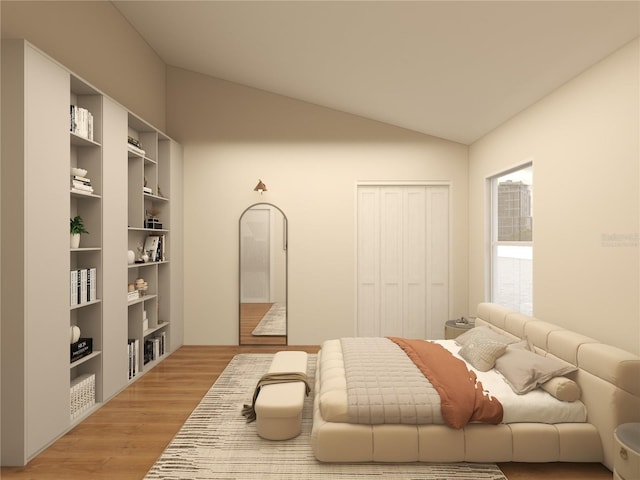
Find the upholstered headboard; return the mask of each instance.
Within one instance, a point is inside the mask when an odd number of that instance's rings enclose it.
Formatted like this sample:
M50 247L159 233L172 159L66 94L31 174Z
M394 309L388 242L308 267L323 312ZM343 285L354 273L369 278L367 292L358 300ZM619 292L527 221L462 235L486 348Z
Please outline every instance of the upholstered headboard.
M534 344L538 354L559 358L578 367L578 371L569 376L580 385L582 393L581 399L587 408L588 422L596 426L600 434L604 457L602 463L613 470L614 456L614 443L613 432L618 425L629 422L640 422L640 357L618 348L604 344L592 338L565 329L561 327L508 309L500 305L489 303L480 303L477 309L476 325L487 325L519 338L527 338Z

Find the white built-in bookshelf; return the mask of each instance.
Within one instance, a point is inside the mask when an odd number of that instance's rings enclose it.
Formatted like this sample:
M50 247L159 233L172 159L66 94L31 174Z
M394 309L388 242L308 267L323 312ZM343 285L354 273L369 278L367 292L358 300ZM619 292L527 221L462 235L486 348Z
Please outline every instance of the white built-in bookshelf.
M2 466L22 466L182 344L182 287L181 186L181 149L177 143L24 40L2 40L2 202L2 297L1 376L2 434L1 453ZM135 250L151 238L163 241L159 256L144 263L128 265L128 250ZM83 234L77 247L70 244L69 220L80 215L89 234ZM129 299L129 284L141 285L144 278L144 295ZM128 148L128 136L136 139L145 151L137 154ZM144 344L155 357L145 363ZM131 345L139 345L134 365Z
M102 272L102 174L103 165L102 136L102 95L97 91L77 77L70 75L70 89L69 134L70 140L69 171L70 219L80 215L88 234L81 234L79 247L70 246L70 352L69 377L70 401L69 417L72 423L83 418L94 410L102 401L102 339L103 321L101 300Z
M128 288L133 294L128 301L128 333L135 357L130 378L134 379L138 372L143 372L152 367L167 354L170 331L170 276L169 272L170 252L170 147L170 139L134 115L129 113L128 123L128 250L134 252L134 263L128 265ZM144 288L138 288L141 282Z

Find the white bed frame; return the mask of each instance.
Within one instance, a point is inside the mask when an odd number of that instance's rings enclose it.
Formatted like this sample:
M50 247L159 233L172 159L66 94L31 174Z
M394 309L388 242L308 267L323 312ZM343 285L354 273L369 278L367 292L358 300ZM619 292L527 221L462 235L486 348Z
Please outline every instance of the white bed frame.
M620 424L640 421L640 357L561 327L507 309L495 304L483 303L478 306L476 325L486 325L518 338L528 338L535 346L538 354L560 358L577 366L579 371L569 376L578 383L582 391L581 399L587 408L587 422L554 424L526 423L492 425L473 423L459 430L441 425L358 425L323 421L320 411L322 374L320 366L323 362L322 351L318 354L312 436L313 451L317 459L324 462L527 462L600 462L612 470L614 461L614 429Z

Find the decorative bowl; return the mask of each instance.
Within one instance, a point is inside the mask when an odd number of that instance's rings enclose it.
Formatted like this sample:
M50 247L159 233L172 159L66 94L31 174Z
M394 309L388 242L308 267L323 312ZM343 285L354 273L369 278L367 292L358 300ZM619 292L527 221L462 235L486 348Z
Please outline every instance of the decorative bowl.
M87 170L85 169L73 167L71 169L71 174L75 176L78 176L83 177L87 174Z

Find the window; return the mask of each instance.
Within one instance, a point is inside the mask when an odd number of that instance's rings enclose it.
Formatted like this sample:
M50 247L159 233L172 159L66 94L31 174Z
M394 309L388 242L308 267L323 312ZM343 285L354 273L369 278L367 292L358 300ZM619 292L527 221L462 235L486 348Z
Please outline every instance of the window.
M533 195L533 182L532 165L528 164L513 170L502 173L489 179L490 187L490 256L489 269L490 301L497 303L529 315L533 315L532 268L533 246L533 219L532 215Z

